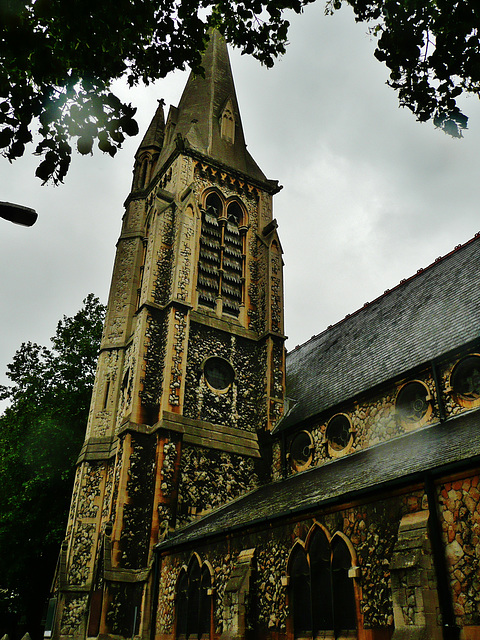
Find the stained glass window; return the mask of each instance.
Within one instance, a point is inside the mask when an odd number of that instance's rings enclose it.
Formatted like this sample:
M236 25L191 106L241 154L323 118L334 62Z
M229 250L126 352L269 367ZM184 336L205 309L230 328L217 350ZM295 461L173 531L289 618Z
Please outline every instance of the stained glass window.
M353 561L346 541L337 532L330 541L322 527L314 525L313 533L309 534L306 549L299 542L294 546L289 562L289 599L292 615L294 638L305 639L356 637L357 622L355 593L353 578L348 575Z

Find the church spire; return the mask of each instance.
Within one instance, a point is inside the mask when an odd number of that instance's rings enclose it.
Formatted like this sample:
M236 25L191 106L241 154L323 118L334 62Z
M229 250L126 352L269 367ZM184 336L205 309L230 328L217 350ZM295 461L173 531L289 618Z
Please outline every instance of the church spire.
M137 157L145 150L155 149L159 152L163 145L163 141L165 130L165 125L164 112L163 108L165 103L163 99L158 100L158 107L152 120L137 151L136 156Z
M135 155L135 159L133 183L133 190L139 190L145 188L148 184L150 179L154 174L158 158L163 145L165 130L165 123L163 107L164 103L163 99L158 101L158 106L154 116L140 145Z
M243 130L226 43L224 39L218 31L212 30L210 40L202 60L204 76L191 73L177 108L171 106L167 121L165 145L159 163L159 169L170 155L179 136L193 149L229 167L257 180L265 181L267 179L247 150Z

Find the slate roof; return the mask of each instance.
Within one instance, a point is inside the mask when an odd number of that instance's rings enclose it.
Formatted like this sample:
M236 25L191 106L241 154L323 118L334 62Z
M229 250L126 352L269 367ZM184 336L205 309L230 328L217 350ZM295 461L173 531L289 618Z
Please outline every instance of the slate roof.
M480 337L480 238L477 234L474 238L345 319L310 340L287 355L287 396L297 402L275 429L278 432L331 408L367 390Z
M264 486L222 507L180 530L170 538L157 545L159 551L185 544L194 543L209 537L283 518L294 513L311 512L336 503L344 503L375 492L380 492L422 481L427 471L439 477L461 468L469 468L480 465L480 411L473 411L370 448Z

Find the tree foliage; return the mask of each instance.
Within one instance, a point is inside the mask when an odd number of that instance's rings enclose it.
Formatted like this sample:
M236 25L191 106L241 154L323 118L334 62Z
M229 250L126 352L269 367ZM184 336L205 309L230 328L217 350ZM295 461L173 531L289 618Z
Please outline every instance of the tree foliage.
M419 121L432 120L435 125L454 137L461 137L468 120L457 104L458 97L464 93L478 94L480 90L480 4L475 0L346 0L353 8L357 21L371 23L370 31L378 38L374 57L386 64L390 71L388 84L397 91L400 104L413 112ZM342 0L329 0L327 12L340 8Z
M124 77L131 87L139 82L149 83L187 65L201 74L201 53L205 48L210 27L218 28L230 43L271 67L276 57L284 53L288 35L287 10L300 13L312 0L174 0L103 0L0 0L0 149L9 160L22 156L28 143L32 143L37 122L38 141L34 151L42 158L35 174L43 181L62 182L69 167L73 144L80 154L90 154L95 144L104 152L113 156L126 137L138 133L134 107L121 101L111 90L111 83ZM464 92L479 93L480 67L477 57L479 16L476 0L343 0L352 5L357 21L368 22L377 40L376 57L390 68L390 85L398 91L400 104L411 109L420 121L431 120L453 136L460 136L468 121L457 105L457 98ZM327 0L327 14L341 7L342 0Z
M92 294L84 300L83 308L71 318L64 317L59 323L50 349L28 342L21 345L7 369L12 385L0 388L0 397L12 403L0 418L0 567L0 631L12 633L13 625L21 622L33 637L38 630L45 602L48 595L60 545L65 533L66 520L72 487L75 462L83 441L104 316L104 307ZM10 620L10 629L2 629L5 620Z

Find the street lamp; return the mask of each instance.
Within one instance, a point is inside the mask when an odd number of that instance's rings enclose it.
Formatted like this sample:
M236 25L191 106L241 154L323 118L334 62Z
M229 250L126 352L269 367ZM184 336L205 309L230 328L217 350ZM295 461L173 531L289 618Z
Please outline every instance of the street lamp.
M35 209L16 204L4 202L0 202L0 217L20 225L30 227L36 222L38 215Z

